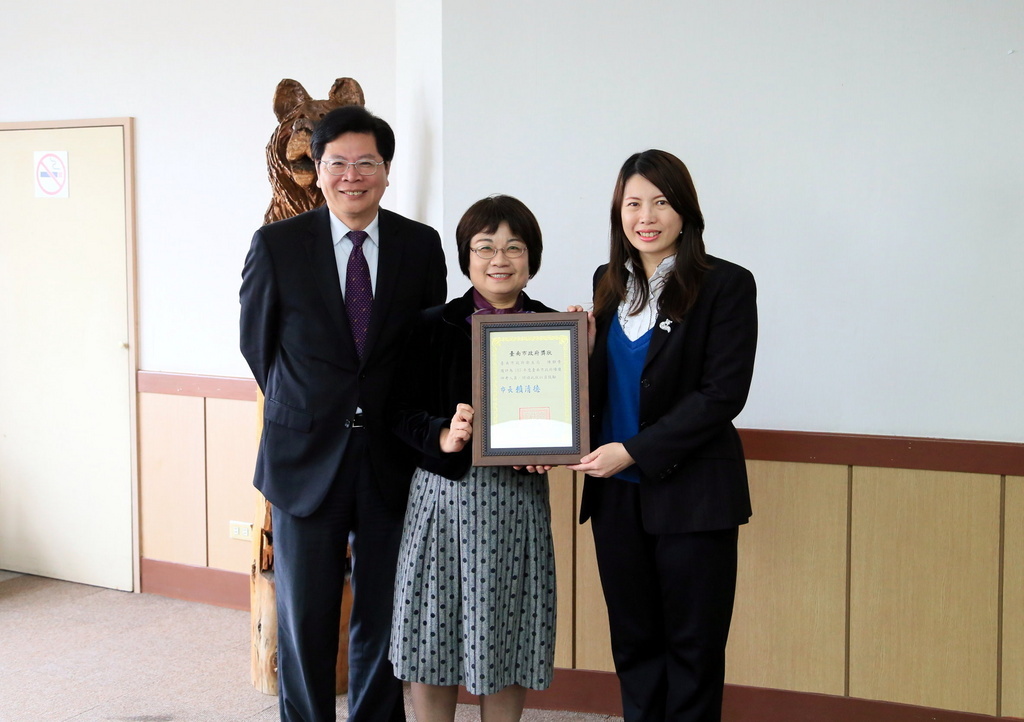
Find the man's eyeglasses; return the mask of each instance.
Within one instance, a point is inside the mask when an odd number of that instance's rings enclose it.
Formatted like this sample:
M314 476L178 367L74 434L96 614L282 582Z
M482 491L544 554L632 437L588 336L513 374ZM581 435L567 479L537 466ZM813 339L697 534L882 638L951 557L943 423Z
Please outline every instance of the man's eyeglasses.
M349 166L353 166L359 175L370 176L376 174L378 167L384 164L386 161L376 162L367 160L363 160L354 162L347 162L339 160L321 160L320 162L325 166L328 173L335 176L341 176L345 174Z
M493 259L500 250L508 259L514 259L522 256L526 253L527 249L525 245L515 244L508 244L503 250L490 245L484 245L469 249L480 258L486 260Z

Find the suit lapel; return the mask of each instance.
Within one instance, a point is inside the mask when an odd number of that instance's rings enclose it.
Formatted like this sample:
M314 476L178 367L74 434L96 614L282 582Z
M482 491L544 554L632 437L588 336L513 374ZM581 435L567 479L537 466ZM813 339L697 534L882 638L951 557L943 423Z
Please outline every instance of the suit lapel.
M653 330L651 340L643 367L646 369L663 349L670 336L676 339L677 347L686 330L686 318L681 322L676 322L660 314Z
M391 214L384 209L380 209L378 223L378 252L377 273L370 322L368 328L364 360L369 357L386 324L388 311L392 306L391 301L394 294L404 251L404 240Z
M608 360L607 341L612 323L616 323L615 314L611 313L598 322L597 338L604 340L596 344L590 360L591 410L593 414L603 407L607 388Z
M338 329L339 335L346 350L355 356L356 351L343 300L337 266L337 261L331 235L328 207L324 206L313 215L306 243L312 274L330 315Z

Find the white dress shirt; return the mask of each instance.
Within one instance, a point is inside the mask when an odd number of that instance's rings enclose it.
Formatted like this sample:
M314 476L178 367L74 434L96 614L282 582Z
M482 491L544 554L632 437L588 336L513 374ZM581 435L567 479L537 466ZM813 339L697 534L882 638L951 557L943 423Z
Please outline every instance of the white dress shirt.
M346 236L351 229L330 212L331 232L343 298L346 290L347 268L348 260L353 248L353 242ZM364 230L368 235L362 246L364 256L368 265L372 289L375 294L379 251L379 212Z

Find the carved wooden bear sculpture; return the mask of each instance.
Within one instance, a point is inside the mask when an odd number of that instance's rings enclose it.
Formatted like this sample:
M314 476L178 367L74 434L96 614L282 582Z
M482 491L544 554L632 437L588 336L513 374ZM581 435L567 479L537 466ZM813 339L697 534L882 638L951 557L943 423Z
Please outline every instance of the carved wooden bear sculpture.
M278 84L274 98L274 111L279 123L266 148L269 178L273 191L273 198L263 220L268 223L294 216L323 204L324 200L322 193L316 185L316 169L310 155L310 138L315 125L329 110L346 105L365 105L363 90L356 80L346 77L335 81L326 100L313 100L298 81L284 79Z

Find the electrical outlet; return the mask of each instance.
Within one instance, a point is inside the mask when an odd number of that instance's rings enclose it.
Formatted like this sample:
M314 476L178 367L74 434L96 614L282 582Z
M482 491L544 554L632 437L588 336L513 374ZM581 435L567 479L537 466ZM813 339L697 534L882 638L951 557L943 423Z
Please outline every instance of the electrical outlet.
M252 533L252 523L236 521L229 521L229 537L232 539L236 539L250 542Z

